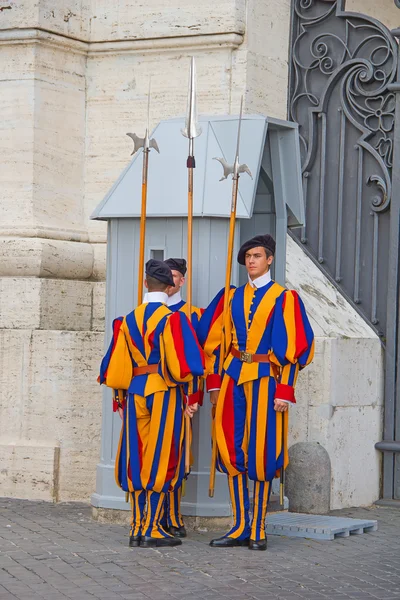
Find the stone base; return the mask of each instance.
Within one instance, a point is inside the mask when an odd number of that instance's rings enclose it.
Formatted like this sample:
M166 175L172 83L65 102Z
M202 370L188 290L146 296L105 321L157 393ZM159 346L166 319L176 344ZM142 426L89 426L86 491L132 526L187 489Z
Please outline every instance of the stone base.
M232 516L217 517L199 516L184 516L185 527L190 531L198 531L203 532L225 530L232 526ZM120 510L103 508L99 508L92 506L92 518L96 521L103 523L125 525L130 525L130 510ZM279 503L279 496L271 495L270 502L268 506L268 513L283 512ZM285 496L285 511L287 510L288 502Z
M193 531L212 531L228 529L231 525L232 521L232 517L195 517L185 516L184 518L186 530ZM125 525L130 525L130 511L110 509L92 507L92 518L96 521L103 523Z

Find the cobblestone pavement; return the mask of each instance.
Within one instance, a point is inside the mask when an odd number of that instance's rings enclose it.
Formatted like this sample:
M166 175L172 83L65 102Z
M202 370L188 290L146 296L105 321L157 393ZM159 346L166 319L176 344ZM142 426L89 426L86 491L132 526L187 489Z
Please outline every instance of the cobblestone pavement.
M127 531L125 527L100 524L92 521L89 506L80 504L51 505L47 503L0 499L0 600L56 600L68 598L78 600L149 600L174 600L273 599L290 600L300 599L400 599L400 509L391 508L355 509L336 513L352 517L378 519L380 529L376 532L328 541L317 541L269 536L267 552L250 552L246 547L229 550L209 548L208 543L213 534L192 533L180 548L158 550L127 547Z

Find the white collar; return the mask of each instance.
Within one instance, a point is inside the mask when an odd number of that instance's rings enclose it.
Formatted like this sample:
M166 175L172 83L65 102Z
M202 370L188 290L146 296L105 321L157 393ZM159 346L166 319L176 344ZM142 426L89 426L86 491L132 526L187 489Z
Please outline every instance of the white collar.
M172 306L182 301L180 289L179 291L177 292L171 296L168 297L167 306Z
M144 303L160 303L167 304L168 300L168 295L164 292L157 291L153 292L147 292L144 297L143 302Z
M248 276L248 281L249 285L253 288L258 288L256 289L263 287L268 284L271 280L271 275L269 270L268 272L261 276L253 280L252 281L249 275Z

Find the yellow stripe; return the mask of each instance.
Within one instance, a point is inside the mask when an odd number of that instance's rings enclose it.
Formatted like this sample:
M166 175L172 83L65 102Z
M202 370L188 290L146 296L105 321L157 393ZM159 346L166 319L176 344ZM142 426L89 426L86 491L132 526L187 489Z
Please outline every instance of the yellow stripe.
M285 289L278 284L274 283L264 295L254 315L252 323L248 334L247 345L246 349L250 352L255 353L265 332L266 323L270 314L274 307L278 297L283 291Z
M148 360L152 349L149 343L149 336L153 333L157 326L164 317L170 313L170 311L167 307L163 305L156 310L147 321L146 326L146 333L143 340L144 342L146 363Z
M286 358L291 362L295 362L296 348L296 331L294 309L294 298L292 292L285 292L285 305L283 314L287 335L287 345Z
M126 323L125 319L124 319L120 329L115 347L111 357L107 371L106 382L106 386L116 389L128 389L132 379L132 362L129 353L125 335Z
M147 512L146 517L144 521L144 530L147 530L150 524L151 512L151 505L150 503L151 499L152 491L148 491L147 494Z
M255 481L254 490L254 498L253 517L251 529L251 539L255 540L256 538L256 532L258 520L259 508L259 485L260 487L259 481Z
M161 492L166 480L166 478L170 456L173 434L174 424L174 420L176 409L176 388L170 389L170 394L168 402L168 406L165 425L162 445L158 468L154 486L154 491ZM165 398L163 402L164 405Z
M236 523L237 517L237 509L235 499L234 488L233 481L233 477L229 475L228 476L228 483L231 501L232 507L233 518L233 522Z
M239 484L238 489L239 487L239 499L241 511L241 517L239 526L237 531L234 537L238 537L243 533L245 524L244 505L244 496L243 481L243 477L239 476L238 482Z
M289 422L289 411L286 411L283 413L285 437L284 435L285 442L284 455L284 468L286 469L289 463L288 444L288 436L289 430L288 432Z
M281 452L282 444L282 428L283 414L285 413L280 413L276 412L276 459L278 458Z
M216 435L216 441L221 460L228 471L229 475L234 476L239 474L239 472L230 462L229 452L227 446L222 423L222 418L226 392L230 378L226 374L223 379L216 409L215 421Z
M249 318L250 310L252 303L254 299L254 292L255 290L248 282L245 287L244 294L244 300L243 307L244 315L243 315L246 322L247 329L249 329Z
M269 482L265 482L264 489L262 501L262 517L260 531L260 535L261 539L265 539L265 521L267 510L268 495L269 487Z
M166 392L158 392L154 395L152 412L149 425L149 430L147 440L146 452L143 452L143 461L141 477L142 479L142 486L145 490L149 481L155 453L159 432L163 404L162 400Z
M123 434L123 423L121 423L121 429L118 446L116 455L115 462L114 470L115 480L118 486L122 489L121 482L120 484L119 477L119 463L121 455L122 442Z
M133 491L133 487L132 482L129 478L129 474L130 454L130 448L129 427L129 403L127 400L126 407L126 444L127 452L126 471L126 475L128 483L128 490L132 492Z
M260 481L265 479L265 470L264 461L265 451L266 435L268 412L268 395L269 377L264 377L260 379L259 392L257 402L256 438L256 467L257 477Z

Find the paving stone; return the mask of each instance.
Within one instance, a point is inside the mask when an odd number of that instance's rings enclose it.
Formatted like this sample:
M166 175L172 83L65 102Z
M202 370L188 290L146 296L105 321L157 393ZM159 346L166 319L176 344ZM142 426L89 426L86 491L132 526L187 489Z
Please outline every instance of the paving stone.
M394 508L355 509L332 513L333 517L358 519L364 523L378 521L379 529L370 533L327 541L294 537L269 536L267 552L256 553L244 548L218 550L210 548L208 542L217 532L191 534L178 549L129 549L127 545L127 530L123 527L92 522L89 507L82 504L53 505L42 502L1 499L0 506L0 600L152 600L228 600L325 600L400 600L400 511Z

